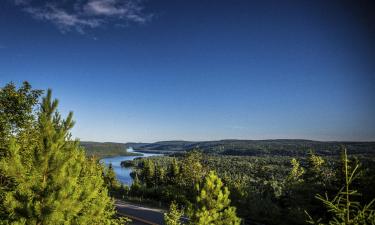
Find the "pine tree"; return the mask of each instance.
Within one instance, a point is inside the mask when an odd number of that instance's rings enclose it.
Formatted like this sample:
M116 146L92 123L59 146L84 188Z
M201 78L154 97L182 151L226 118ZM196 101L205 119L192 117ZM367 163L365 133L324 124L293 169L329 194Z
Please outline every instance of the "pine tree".
M308 180L308 182L317 184L321 183L324 179L326 175L324 173L324 168L325 160L321 157L316 155L312 152L309 153L308 161L307 170L305 174L306 180Z
M119 189L121 185L120 185L119 181L118 181L112 165L111 162L108 167L108 168L105 169L104 178L106 184L109 189L109 190L113 191L111 190Z
M305 171L303 167L301 167L299 161L294 158L292 158L291 162L292 166L292 170L290 172L287 181L288 179L289 184L294 184L299 183L303 181L302 176L304 175Z
M141 195L142 186L138 177L137 173L135 173L135 175L134 179L130 188L130 194L135 196L140 195Z
M236 215L236 208L231 206L230 205L229 192L227 188L223 186L222 180L218 177L214 171L210 171L210 173L206 177L204 182L201 186L197 185L197 189L199 193L197 197L197 208L194 213L192 220L192 224L205 225L239 225L241 221Z
M181 224L180 220L183 214L183 212L178 209L176 203L174 202L173 201L170 205L169 211L166 213L164 213L164 221L165 225L179 225Z
M179 184L183 186L186 189L193 189L198 182L201 181L202 177L204 177L205 173L204 169L201 163L202 155L199 151L195 150L194 150L190 152L184 158L181 163L180 174L181 172Z
M180 169L179 165L176 159L174 157L172 161L172 162L169 167L168 170L168 178L170 183L172 184L176 184L179 179Z
M115 213L113 201L109 198L102 174L103 168L95 159L87 160L83 150L79 145L78 141L71 140L70 130L73 126L72 113L63 121L57 110L58 100L51 101L51 91L49 90L42 102L35 132L37 142L31 150L30 158L25 158L15 138L11 138L6 154L0 161L0 172L12 181L12 187L5 189L3 203L7 217L2 218L3 223L22 224L118 224L122 221L113 218Z
M352 169L349 165L349 161L346 150L345 148L342 155L344 185L333 199L329 199L327 193L324 197L320 195L316 195L316 198L322 202L326 207L328 212L332 213L333 217L329 220L328 224L333 225L358 225L356 224L364 225L368 224L375 225L375 212L374 207L375 199L371 200L368 204L362 206L359 202L355 201L355 197L361 195L357 190L351 189L351 185L358 177L359 169L359 165L357 162ZM315 220L306 212L309 219L307 222L311 224L323 224L321 219Z
M147 187L151 187L155 185L155 166L152 160L146 159L144 162L143 167L141 173L141 177L142 181L146 183Z
M163 166L156 164L155 167L155 175L154 177L156 186L157 185L162 185L165 179L166 173L166 172Z

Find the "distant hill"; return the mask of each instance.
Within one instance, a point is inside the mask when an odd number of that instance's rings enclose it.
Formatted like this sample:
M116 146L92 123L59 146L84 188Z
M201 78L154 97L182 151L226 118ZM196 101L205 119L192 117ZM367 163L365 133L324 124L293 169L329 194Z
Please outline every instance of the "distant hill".
M124 143L104 142L89 142L81 141L80 143L83 148L84 146L87 155L90 156L95 156L99 158L100 158L123 155L123 156L132 155L140 155L135 153L127 152L127 148L131 146L137 146L136 143L131 143L131 145L123 144Z
M336 155L340 154L342 145L348 149L349 154L364 154L375 155L375 142L328 142L297 139L283 139L261 140L237 140L229 139L227 140L194 142L190 141L163 141L152 143L141 143L131 142L125 143L103 142L81 142L81 145L86 149L86 153L89 157L94 155L100 158L114 156L138 155L135 153L127 152L127 148L131 147L138 151L156 153L170 153L183 152L198 148L204 152L209 154L213 154L242 156L260 156L264 155L293 156L305 156L312 150L316 153L322 155Z
M135 149L136 149L145 145L149 145L151 143L146 143L132 142L128 142L124 144L126 147L127 148L131 147Z
M196 142L182 141L163 141L159 142L155 142L155 143L141 145L136 148L138 150L152 150L171 151L183 151L193 147Z
M197 142L183 141L162 141L149 144L143 143L139 143L133 146L129 143L127 144L138 150L148 152L175 152L188 151L195 148L199 148L206 153L228 155L244 155L248 156L257 155L273 155L296 156L303 156L308 154L312 150L316 153L322 155L336 155L340 154L342 146L345 146L350 154L375 154L375 142L328 142L308 140L298 139L273 139L269 140L230 140L208 141Z

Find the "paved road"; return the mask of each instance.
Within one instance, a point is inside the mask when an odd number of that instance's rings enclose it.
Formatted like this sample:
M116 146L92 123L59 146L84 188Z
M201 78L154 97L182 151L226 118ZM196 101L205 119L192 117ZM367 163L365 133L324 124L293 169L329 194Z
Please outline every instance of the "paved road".
M163 225L163 215L164 211L159 209L148 208L134 205L118 200L116 200L115 205L118 212L118 214L129 217L133 220L133 225Z

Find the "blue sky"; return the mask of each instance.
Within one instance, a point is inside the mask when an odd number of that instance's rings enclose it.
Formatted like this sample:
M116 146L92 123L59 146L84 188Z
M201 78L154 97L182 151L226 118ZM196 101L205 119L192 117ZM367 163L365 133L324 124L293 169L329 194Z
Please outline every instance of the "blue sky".
M351 2L347 1L259 1L231 0L213 1L99 0L53 1L29 0L5 0L0 7L0 83L29 81L35 88L52 88L55 96L60 100L60 111L65 115L70 110L74 112L76 123L73 134L83 140L125 142L129 141L192 140L298 138L321 140L375 140L375 46L374 5L366 1Z

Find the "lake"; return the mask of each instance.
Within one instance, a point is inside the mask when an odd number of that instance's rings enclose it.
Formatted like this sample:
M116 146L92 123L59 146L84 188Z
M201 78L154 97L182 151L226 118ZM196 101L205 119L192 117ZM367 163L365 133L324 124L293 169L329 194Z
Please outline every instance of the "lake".
M118 180L122 183L129 186L131 185L133 180L130 175L131 171L132 173L132 168L129 168L121 167L121 162L127 160L133 160L134 158L141 157L160 156L163 154L154 154L137 152L136 149L134 152L132 149L128 149L128 152L133 152L142 154L142 156L120 156L104 158L99 161L103 162L107 167L111 163Z

